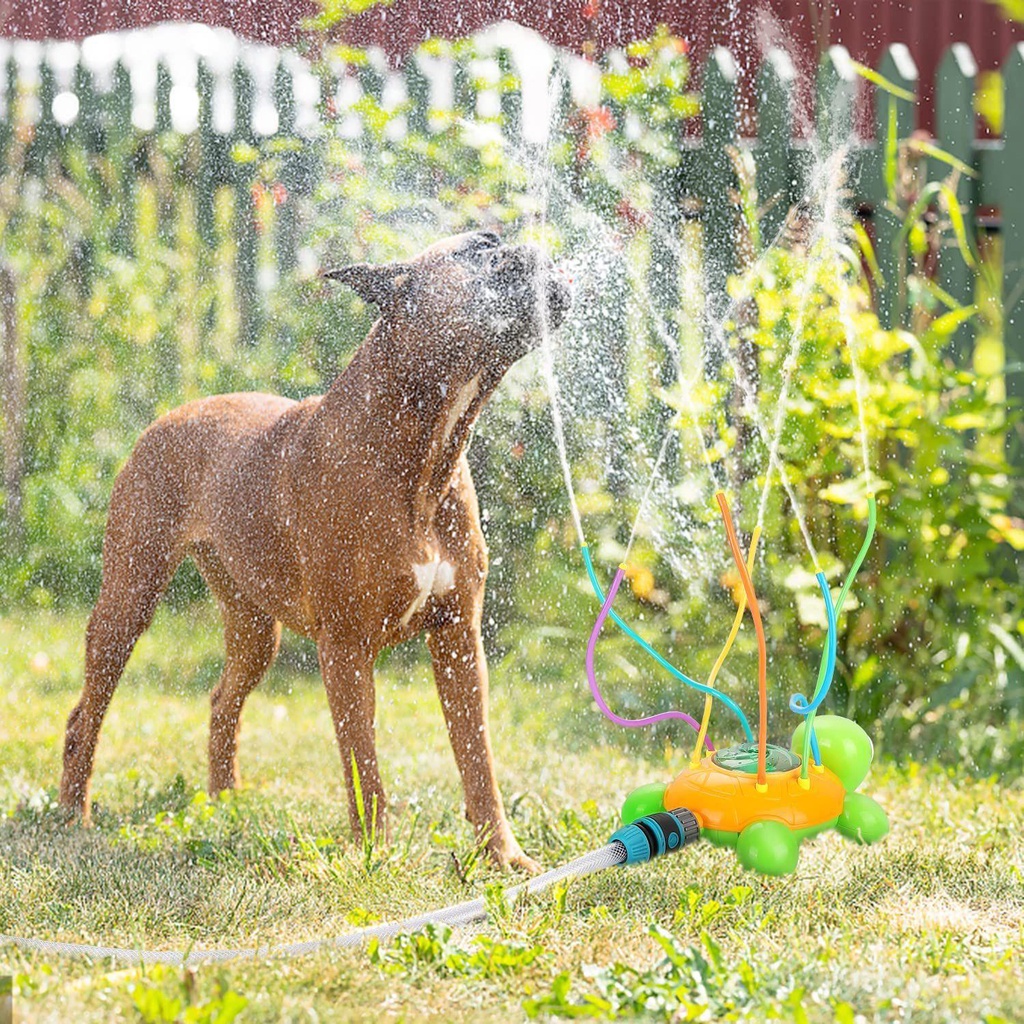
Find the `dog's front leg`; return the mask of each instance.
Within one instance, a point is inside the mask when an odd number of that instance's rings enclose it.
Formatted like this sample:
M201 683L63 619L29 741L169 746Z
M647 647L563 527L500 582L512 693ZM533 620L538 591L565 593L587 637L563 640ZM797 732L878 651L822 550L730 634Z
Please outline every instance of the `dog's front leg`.
M508 824L496 779L488 725L488 673L477 616L467 616L430 632L428 639L435 679L456 761L463 783L467 815L494 861L503 866L510 865L532 872L540 871L539 865L523 853Z
M347 782L350 824L356 837L375 834L386 839L387 830L385 794L379 773L375 744L375 691L373 673L375 654L360 643L323 636L318 643L319 660ZM359 799L352 764L358 773Z

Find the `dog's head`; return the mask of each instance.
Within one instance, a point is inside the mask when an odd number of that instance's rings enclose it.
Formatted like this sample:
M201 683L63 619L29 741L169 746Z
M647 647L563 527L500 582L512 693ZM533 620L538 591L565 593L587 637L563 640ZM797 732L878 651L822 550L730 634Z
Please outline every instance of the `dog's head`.
M497 234L487 230L458 235L434 244L409 261L381 265L357 264L326 271L322 276L348 284L366 301L377 305L386 324L402 329L396 333L423 343L424 331L436 338L440 348L453 358L464 359L481 368L505 369L540 343L545 332L560 326L571 304L568 281L535 245L504 245Z

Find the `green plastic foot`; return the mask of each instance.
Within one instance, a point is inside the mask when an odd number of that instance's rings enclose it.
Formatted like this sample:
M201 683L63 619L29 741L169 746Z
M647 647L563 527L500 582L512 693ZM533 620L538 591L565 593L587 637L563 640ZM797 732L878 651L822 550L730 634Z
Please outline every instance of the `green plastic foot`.
M889 825L886 813L880 805L871 797L857 793L848 793L844 801L843 809L836 826L842 835L860 844L870 844L876 842L888 833Z
M639 787L631 792L624 801L621 813L622 824L630 824L644 816L666 810L664 803L664 795L667 789L667 784L657 783L651 783Z
M744 867L766 875L780 876L792 873L798 864L800 837L784 825L775 821L766 820L752 823L742 830L737 841L736 849L738 858Z

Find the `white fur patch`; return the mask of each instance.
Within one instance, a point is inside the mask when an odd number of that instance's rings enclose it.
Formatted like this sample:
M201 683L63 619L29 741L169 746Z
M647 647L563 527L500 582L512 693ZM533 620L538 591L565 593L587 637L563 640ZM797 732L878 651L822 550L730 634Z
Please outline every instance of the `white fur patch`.
M449 412L445 423L443 444L446 445L456 425L479 394L480 388L480 375L477 375L461 388Z
M430 562L411 565L418 589L418 593L400 620L402 626L407 626L414 615L423 610L431 595L440 596L452 589L454 585L454 569L450 562L440 560L436 553Z
M440 596L446 593L454 587L454 567L448 561L439 561L432 588L432 594L435 596Z

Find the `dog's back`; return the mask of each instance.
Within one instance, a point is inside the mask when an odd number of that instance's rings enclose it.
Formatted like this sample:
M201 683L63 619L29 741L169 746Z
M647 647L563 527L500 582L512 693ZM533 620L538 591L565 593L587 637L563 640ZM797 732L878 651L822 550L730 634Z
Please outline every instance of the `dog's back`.
M202 570L217 559L237 587L258 605L286 621L296 618L285 595L297 594L297 551L280 526L288 520L291 489L289 475L303 427L321 402L319 395L301 402L261 393L234 393L206 398L185 404L160 417L141 436L113 489L104 548L104 578L119 572L167 578L187 554L195 554ZM166 560L164 571L152 572L154 559ZM141 563L149 563L148 574Z

